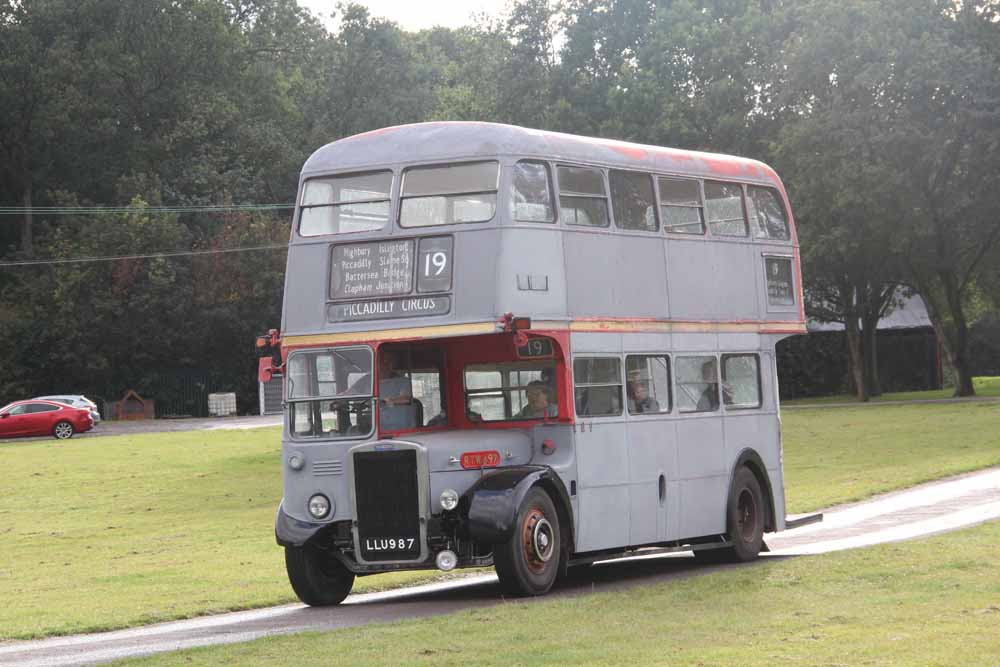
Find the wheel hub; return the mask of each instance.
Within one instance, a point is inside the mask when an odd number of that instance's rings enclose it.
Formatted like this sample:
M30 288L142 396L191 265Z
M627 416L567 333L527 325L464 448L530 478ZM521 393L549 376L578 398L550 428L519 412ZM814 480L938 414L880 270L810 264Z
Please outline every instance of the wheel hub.
M524 519L522 534L522 545L526 563L533 572L541 572L553 556L555 540L554 528L539 508L532 508Z
M738 524L738 531L744 542L751 542L755 539L757 524L757 506L752 494L749 490L744 489L739 497L737 506Z

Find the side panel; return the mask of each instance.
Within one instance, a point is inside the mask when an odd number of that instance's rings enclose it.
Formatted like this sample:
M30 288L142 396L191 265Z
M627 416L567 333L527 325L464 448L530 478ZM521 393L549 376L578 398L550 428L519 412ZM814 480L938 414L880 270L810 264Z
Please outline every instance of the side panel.
M727 464L723 433L723 421L718 413L708 413L704 415L680 415L676 417L678 460L678 483L680 487L682 513L679 532L682 537L693 537L725 532L725 509L730 471Z
M677 441L674 414L627 414L627 433L630 487L630 545L637 545L676 539L680 493L678 484L674 483L677 471ZM672 347L672 336L668 334L625 334L623 338L624 358L631 354L667 354ZM663 495L661 498L661 475L663 479Z
M653 236L642 237L594 232L575 231L571 228L564 235L569 297L568 304L570 316L666 318L669 312L664 251L664 239Z
M563 233L552 224L536 223L533 227L524 226L503 228L500 235L500 245L496 252L504 259L498 264L496 277L497 313L527 314L536 319L547 317L564 317L566 313L566 279L563 258Z
M669 297L671 318L681 320L757 320L757 279L753 278L763 270L753 261L755 254L759 257L759 250L749 243L719 241L709 242L703 239L682 239L671 237L668 242L667 262L670 269Z
M625 419L623 415L610 417L577 417L575 438L578 472L579 522L575 549L580 552L625 546L629 543L630 483ZM574 359L580 356L621 356L621 334L574 334L571 338Z
M578 459L578 487L580 523L577 535L576 551L588 551L623 546L629 543L630 488L628 453L625 444L625 427L624 418L609 417L605 418L579 418L576 436L576 448Z
M668 539L669 529L669 510L676 508L678 485L668 482L676 472L677 442L674 424L669 415L657 416L629 415L627 429L630 493L629 545L647 544ZM660 476L664 479L664 498L660 496Z

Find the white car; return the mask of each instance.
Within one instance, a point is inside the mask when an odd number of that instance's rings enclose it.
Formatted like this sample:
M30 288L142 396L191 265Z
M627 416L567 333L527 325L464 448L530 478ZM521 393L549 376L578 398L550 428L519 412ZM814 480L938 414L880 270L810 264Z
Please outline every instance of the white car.
M96 404L85 396L81 395L50 395L37 397L31 400L45 400L57 402L80 408L88 407L95 426L102 420Z

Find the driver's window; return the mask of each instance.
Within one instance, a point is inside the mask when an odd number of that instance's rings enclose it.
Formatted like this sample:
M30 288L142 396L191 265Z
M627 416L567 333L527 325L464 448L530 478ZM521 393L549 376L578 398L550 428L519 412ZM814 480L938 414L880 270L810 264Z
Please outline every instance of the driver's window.
M443 373L444 359L442 351L438 348L415 346L385 345L379 349L379 403L381 414L380 429L385 430L399 430L447 424L447 418L444 399Z
M26 414L28 406L25 404L21 404L23 405L16 406L9 411L9 414L14 415Z

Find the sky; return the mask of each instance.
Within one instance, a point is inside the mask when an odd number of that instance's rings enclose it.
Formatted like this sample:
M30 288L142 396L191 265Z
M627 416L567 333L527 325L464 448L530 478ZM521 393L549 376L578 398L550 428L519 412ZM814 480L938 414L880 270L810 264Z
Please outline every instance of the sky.
M453 28L473 23L472 16L485 12L494 16L500 14L507 4L507 0L354 0L359 4L368 7L372 16L386 18L395 22L405 30L414 31L437 26ZM329 30L337 25L329 18L336 6L336 0L298 0L299 4L323 20Z

